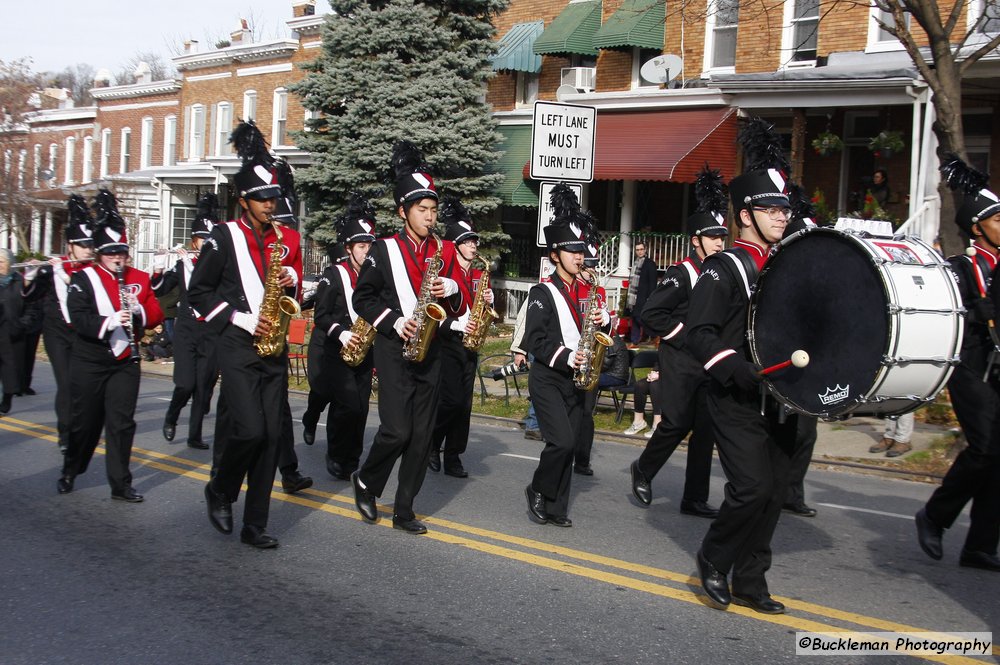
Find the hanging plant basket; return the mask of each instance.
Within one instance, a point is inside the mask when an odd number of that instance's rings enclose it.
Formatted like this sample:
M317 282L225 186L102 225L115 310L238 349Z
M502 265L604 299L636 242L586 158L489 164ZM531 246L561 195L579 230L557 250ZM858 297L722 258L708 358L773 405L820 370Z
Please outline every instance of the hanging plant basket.
M837 135L829 131L824 131L817 136L811 143L811 144L817 155L825 157L843 150L844 145L842 139Z
M884 130L871 139L868 147L877 157L889 159L895 153L905 149L905 143L902 137L902 133L898 131L892 131Z

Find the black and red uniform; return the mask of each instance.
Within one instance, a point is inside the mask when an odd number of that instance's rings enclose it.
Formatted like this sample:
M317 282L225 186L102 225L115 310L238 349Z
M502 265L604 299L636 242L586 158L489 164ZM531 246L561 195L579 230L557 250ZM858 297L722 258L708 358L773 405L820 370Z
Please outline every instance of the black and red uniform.
M257 318L264 297L266 272L276 235L270 224L260 234L245 218L217 225L203 245L188 290L189 304L203 315L211 335L216 335L216 350L222 378L216 416L213 490L231 502L237 499L244 478L248 485L243 524L263 528L267 525L270 495L277 464L277 449L282 436L283 418L288 408L287 347L274 357L261 357L255 352L253 334L232 323L234 313L248 313ZM302 264L299 232L282 226L282 265L293 272L296 284L301 284ZM291 288L286 291L291 296L298 288Z
M147 273L131 268L124 268L125 289L135 298L138 305L132 316L132 341L128 337L125 328L118 325L117 314L123 308L117 274L97 264L74 272L67 294L67 304L71 323L77 337L73 344L69 370L70 377L71 415L68 445L64 458L63 476L71 480L86 471L103 429L105 436L107 478L113 493L122 494L132 484L129 462L136 425L134 418L140 379L139 359L132 354L143 331L162 322L163 314L152 290Z

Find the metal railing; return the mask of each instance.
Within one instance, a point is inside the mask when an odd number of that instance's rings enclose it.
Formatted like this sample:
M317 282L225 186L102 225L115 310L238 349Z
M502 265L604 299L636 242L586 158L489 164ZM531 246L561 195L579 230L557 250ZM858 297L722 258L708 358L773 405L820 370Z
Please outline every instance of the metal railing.
M933 244L939 235L940 225L940 213L941 205L940 198L935 196L924 201L914 214L910 217L897 229L895 233L918 236L925 241Z

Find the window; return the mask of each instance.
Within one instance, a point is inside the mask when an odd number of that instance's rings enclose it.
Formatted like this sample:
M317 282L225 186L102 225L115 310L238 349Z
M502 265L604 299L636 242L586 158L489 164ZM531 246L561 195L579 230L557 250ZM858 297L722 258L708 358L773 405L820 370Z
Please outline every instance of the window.
M517 107L527 107L532 105L538 98L539 84L539 74L537 73L518 71L516 74L516 92L515 103Z
M205 107L199 104L191 105L190 112L190 120L188 132L188 142L189 146L188 155L188 159L194 161L200 160L205 155Z
M171 246L186 245L190 236L190 231L198 209L194 207L178 207L173 207L172 234Z
M153 142L153 118L149 117L142 118L141 127L140 169L148 169L152 164Z
M647 87L658 87L661 83L648 81L641 76L640 71L643 64L649 60L661 54L661 51L653 49L634 47L632 53L632 89ZM677 74L677 72L672 72L672 74Z
M166 117L164 121L164 132L163 155L162 164L165 166L172 166L176 164L177 134L177 117L172 115Z
M27 150L23 148L19 152L17 182L17 187L20 191L24 189L25 182L25 174L27 163Z
M820 9L819 0L788 0L785 5L786 26L783 36L783 60L784 64L815 62L817 55L817 47Z
M887 11L873 4L870 9L868 40L867 51L879 51L900 50L904 47L896 38L879 25L878 20L889 26L895 26L895 20L891 11ZM910 14L905 13L907 29L910 23Z
M304 115L304 131L312 131L310 122L322 118L322 113L318 110L306 109Z
M112 147L111 144L111 129L102 129L101 140L101 150L100 173L100 178L106 178L109 173L109 165Z
M257 114L257 93L253 90L248 90L243 92L243 109L242 116L244 120L248 120L255 119Z
M87 183L92 181L93 173L93 146L94 140L92 136L88 136L84 138L82 173L81 183Z
M271 139L272 145L277 146L285 145L287 128L287 91L283 88L279 88L274 91L273 106L273 113L272 134Z
M56 177L58 153L58 144L52 143L49 147L48 164L46 178L49 181L48 184L53 184Z
M972 0L969 5L969 23L975 23L975 32L985 35L994 35L1000 31L1000 4L995 0Z
M39 180L40 172L42 169L42 148L41 144L35 144L33 148L33 187L36 188L39 186Z
M709 10L706 22L705 57L705 65L707 70L730 69L735 69L735 63L739 9L739 0L709 0Z
M220 156L232 154L232 149L228 142L229 136L232 130L232 105L227 102L221 102L217 104L216 115L216 125L215 129L216 135L215 155Z
M123 128L121 131L121 146L119 172L123 174L129 172L130 158L131 128Z
M64 184L72 184L73 180L75 161L75 151L76 137L67 137L64 144L65 150L64 175Z

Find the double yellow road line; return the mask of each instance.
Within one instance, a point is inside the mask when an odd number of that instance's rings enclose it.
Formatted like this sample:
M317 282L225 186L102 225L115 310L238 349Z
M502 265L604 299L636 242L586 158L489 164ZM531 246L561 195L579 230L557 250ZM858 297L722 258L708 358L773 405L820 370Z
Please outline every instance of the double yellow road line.
M700 590L700 580L689 575L495 531L430 516L418 516L432 529L422 537L536 566L678 601L707 607L707 600ZM916 634L922 638L933 639L933 630L841 610L823 605L776 596L792 613L781 615L765 615L733 604L726 613L786 627L792 630L831 634L846 632L884 631ZM310 488L296 495L274 492L271 498L349 519L360 520L352 497ZM133 448L133 460L145 466L203 483L208 481L209 466L200 462L141 448ZM57 442L54 428L5 416L0 421L0 429L23 434L36 439ZM980 659L958 656L922 656L928 660L952 663L983 663ZM391 521L383 518L377 525L391 528ZM992 654L1000 657L1000 647L993 646ZM787 647L794 650L794 642L789 638Z

